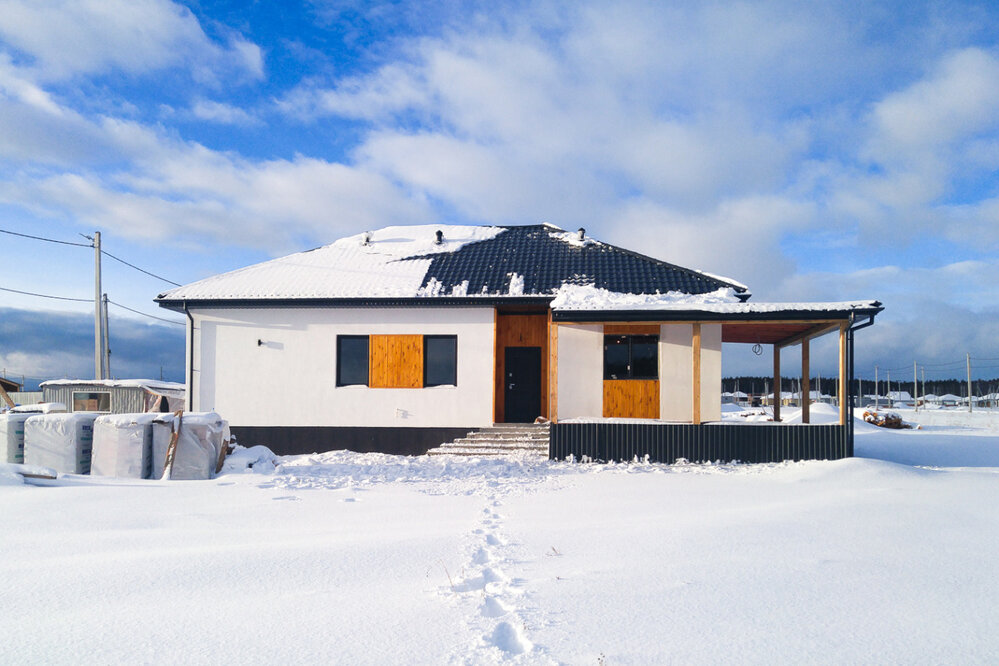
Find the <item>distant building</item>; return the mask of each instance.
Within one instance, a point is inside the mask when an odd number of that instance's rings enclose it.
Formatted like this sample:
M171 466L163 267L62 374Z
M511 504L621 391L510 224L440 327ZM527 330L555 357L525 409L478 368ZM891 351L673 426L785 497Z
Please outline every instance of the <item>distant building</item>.
M9 393L14 392L20 392L22 389L22 384L15 382L12 380L2 377L0 377L0 386L2 386L5 391Z
M131 413L153 412L168 412L183 409L186 395L186 387L182 384L144 379L116 380L64 380L48 380L42 383L43 402L50 403L55 402L64 404L68 412Z

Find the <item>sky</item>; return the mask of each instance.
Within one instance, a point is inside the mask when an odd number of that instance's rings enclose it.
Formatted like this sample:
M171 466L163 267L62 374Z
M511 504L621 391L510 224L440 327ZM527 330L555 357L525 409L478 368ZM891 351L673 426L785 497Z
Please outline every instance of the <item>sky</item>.
M750 286L755 301L881 300L886 307L874 326L857 334L857 375L873 378L875 366L911 377L915 361L929 378L963 376L968 353L976 376L999 377L999 10L990 3L892 2L348 2L171 2L167 0L0 0L0 229L72 242L101 231L104 250L157 276L182 284L393 223L529 224L546 222L688 267L732 277ZM0 372L17 377L93 376L93 305L0 291ZM109 295L113 374L183 380L183 319L152 302L170 284L104 257L104 289ZM93 298L93 250L0 234L1 288L79 299ZM726 355L725 374L768 374L771 360L739 351ZM829 376L836 366L832 339L813 344L812 369ZM793 369L795 352L785 351L785 369ZM172 322L136 315L116 304Z

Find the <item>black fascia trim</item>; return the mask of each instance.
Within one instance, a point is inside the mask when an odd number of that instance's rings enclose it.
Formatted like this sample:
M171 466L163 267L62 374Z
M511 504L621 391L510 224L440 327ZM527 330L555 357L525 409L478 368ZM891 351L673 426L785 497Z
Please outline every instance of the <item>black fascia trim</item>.
M862 316L873 316L882 311L883 307L850 310L823 311L807 310L787 310L775 312L724 313L689 310L680 311L632 310L586 311L552 311L552 321L567 323L619 322L702 321L776 321L790 319L809 321L833 319L849 319L851 314Z
M331 307L349 308L380 307L494 307L508 305L548 306L555 296L526 296L508 297L485 296L481 297L437 297L415 298L330 298L286 299L224 299L182 300L154 299L160 307L182 313L185 302L189 308L239 308L243 309L262 308L308 308Z

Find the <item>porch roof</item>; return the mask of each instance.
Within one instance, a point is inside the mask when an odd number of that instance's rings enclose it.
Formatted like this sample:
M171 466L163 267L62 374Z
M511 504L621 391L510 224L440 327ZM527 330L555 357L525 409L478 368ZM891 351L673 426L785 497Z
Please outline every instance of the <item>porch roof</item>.
M722 323L722 341L732 343L789 344L805 337L816 337L858 317L872 317L884 309L879 301L845 301L841 302L793 303L714 303L698 304L694 307L684 304L672 304L634 309L619 309L615 308L585 309L553 308L552 318L556 323Z

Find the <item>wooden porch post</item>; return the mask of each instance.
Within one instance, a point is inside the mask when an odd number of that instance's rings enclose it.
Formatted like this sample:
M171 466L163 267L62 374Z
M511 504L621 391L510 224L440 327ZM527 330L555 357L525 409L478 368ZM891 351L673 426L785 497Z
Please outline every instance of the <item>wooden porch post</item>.
M847 425L849 410L853 406L847 404L848 400L846 344L848 324L840 324L839 339L839 378L838 389L840 409L839 414L839 421L840 425Z
M549 324L550 328L549 343L549 400L548 404L549 412L549 420L554 423L558 421L558 324L551 321L551 314L549 310Z
M693 394L692 399L693 410L692 419L693 424L697 425L701 423L701 325L695 322L692 326L692 340L693 366L692 389Z
M801 390L801 407L802 423L808 424L810 415L810 381L809 376L810 372L809 365L810 359L809 338L806 337L801 340L801 351L802 355L801 364L802 379L800 388Z
M773 397L773 419L775 423L781 421L780 413L781 393L780 346L774 343L773 350L773 372L774 376Z

